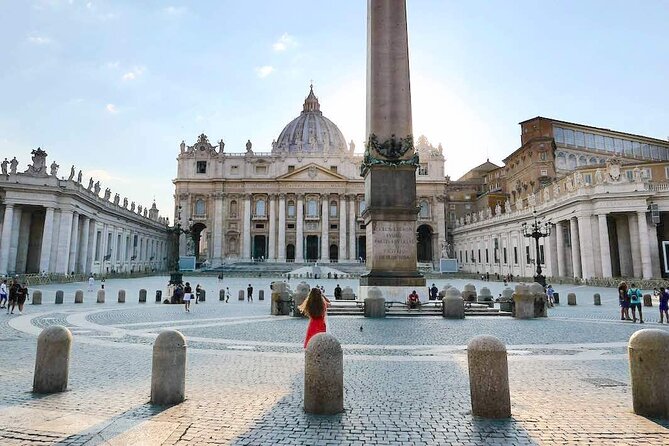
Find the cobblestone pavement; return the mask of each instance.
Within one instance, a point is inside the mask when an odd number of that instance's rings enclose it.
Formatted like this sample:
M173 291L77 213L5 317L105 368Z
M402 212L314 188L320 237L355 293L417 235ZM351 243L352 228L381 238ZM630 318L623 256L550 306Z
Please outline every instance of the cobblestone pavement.
M368 320L361 317L330 317L327 328L344 346L345 413L335 416L309 416L302 410L304 353L301 347L306 323L303 319L269 316L269 278L233 279L218 283L215 278L196 278L208 291L207 300L186 313L181 306L153 304L153 295L167 282L165 277L106 281L106 304L95 304L95 292L87 292L87 283L43 286L43 306L27 305L24 315L0 315L0 444L114 445L293 444L297 445L594 444L669 444L669 422L638 417L632 413L626 345L630 335L642 326L619 320L615 290L586 287L557 287L564 301L569 290L577 293L579 306L551 308L548 319L523 321L506 318L472 317L460 322L435 317ZM477 334L493 334L508 344L513 418L493 422L471 416L465 343ZM187 401L167 409L149 405L152 342L163 328L177 328L188 340ZM42 328L55 324L67 325L74 335L68 392L44 396L31 394L37 336ZM251 282L256 290L255 303L237 302L237 292ZM642 328L669 328L657 323L657 306L645 309L647 322ZM229 286L233 296L227 304L218 301L218 288ZM477 287L488 286L495 296L502 291L502 283L473 282ZM57 306L52 302L57 288L65 291L65 303ZM85 290L85 303L73 304L74 290ZM138 304L139 287L148 289L148 304ZM127 290L127 304L115 303L119 288ZM601 293L603 306L592 306L592 293ZM322 279L319 283L331 292L336 282ZM265 289L266 301L257 301L258 289ZM460 288L467 282L453 279L452 284ZM351 281L338 281L342 286L355 284ZM446 281L434 281L441 288Z

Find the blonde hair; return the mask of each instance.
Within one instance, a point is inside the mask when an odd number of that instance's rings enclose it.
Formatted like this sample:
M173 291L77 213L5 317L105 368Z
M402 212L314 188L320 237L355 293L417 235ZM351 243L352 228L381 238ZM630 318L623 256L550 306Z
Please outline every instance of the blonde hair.
M302 304L298 306L299 311L309 317L320 317L324 314L325 310L325 303L320 289L316 288L312 288L309 293L307 297Z

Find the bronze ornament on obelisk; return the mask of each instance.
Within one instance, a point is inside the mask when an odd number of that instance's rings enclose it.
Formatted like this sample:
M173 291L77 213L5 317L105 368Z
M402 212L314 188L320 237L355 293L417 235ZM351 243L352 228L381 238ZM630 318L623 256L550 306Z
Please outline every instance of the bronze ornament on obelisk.
M416 169L419 164L413 145L406 6L406 0L368 0L367 69L367 113L366 131L368 136L361 174L365 179L365 193L366 209L363 214L366 230L366 246L368 273L360 278L361 298L366 297L366 290L373 286L381 287L385 298L406 298L405 289L425 286L425 279L417 270L416 222L418 210L416 200Z

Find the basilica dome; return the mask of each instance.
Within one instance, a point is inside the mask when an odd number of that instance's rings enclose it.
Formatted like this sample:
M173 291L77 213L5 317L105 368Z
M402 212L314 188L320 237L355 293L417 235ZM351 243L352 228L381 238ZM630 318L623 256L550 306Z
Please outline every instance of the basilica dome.
M322 114L318 100L313 91L313 84L303 106L303 110L300 115L289 123L281 132L278 138L272 145L272 153L277 154L283 153L296 154L300 153L307 154L335 154L347 152L347 145L343 135L337 126Z

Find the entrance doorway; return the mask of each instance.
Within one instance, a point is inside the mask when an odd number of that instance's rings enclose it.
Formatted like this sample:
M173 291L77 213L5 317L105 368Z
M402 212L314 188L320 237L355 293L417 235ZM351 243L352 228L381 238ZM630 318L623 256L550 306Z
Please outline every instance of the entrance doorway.
M309 262L314 262L318 260L319 256L319 241L318 236L314 235L308 235L306 238L306 260Z
M288 244L286 248L286 259L289 261L294 261L295 259L295 246L292 244Z
M432 228L428 225L421 225L418 229L418 235L417 256L418 262L432 262L433 258L432 247L432 239L433 233Z
M366 261L366 236L359 236L357 242L358 240L357 246L358 260L362 259L362 263Z
M336 244L332 244L329 248L329 258L331 262L337 262L338 260L338 247Z
M196 263L200 261L201 247L201 240L203 232L207 227L202 223L197 223L192 226L191 231L192 241L193 245L192 252L196 259Z
M266 257L266 235L255 235L253 239L253 258L258 259Z

